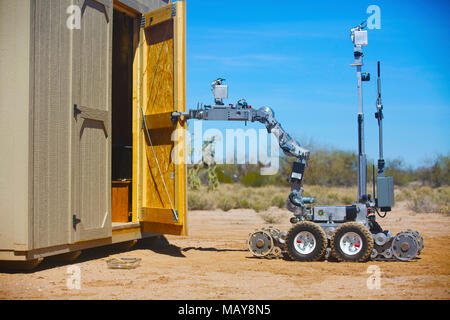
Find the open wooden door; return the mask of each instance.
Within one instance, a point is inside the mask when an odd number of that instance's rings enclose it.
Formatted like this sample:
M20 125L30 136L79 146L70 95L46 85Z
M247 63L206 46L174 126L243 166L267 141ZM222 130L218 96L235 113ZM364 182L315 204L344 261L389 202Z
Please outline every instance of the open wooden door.
M133 220L141 223L143 231L163 234L186 235L187 231L186 165L185 142L185 123L172 123L170 114L174 111L185 111L185 3L179 1L143 15L142 19L138 51L134 61L133 106L133 163L138 165L133 166Z

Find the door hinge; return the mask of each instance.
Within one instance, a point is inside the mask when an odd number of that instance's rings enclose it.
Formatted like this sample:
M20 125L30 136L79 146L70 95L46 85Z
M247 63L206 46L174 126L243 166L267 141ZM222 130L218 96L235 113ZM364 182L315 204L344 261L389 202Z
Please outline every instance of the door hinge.
M146 19L145 15L142 15L140 25L141 28L145 28L146 26ZM149 17L148 24L148 26L150 26L153 20L153 17Z
M73 219L72 223L73 221L73 227L76 231L77 223L78 225L81 221L81 219L78 219L76 215L77 214L73 214L72 218L73 217L72 221Z
M77 118L77 115L83 112L77 107L77 104L74 104L74 107L73 112L74 118Z

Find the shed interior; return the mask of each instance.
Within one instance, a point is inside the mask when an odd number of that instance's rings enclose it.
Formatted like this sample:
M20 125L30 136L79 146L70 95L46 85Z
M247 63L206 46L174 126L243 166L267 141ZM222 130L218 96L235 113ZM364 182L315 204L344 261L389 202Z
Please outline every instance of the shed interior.
M120 11L114 9L113 26L112 81L112 172L112 223L118 223L131 222L132 202L131 204L132 191L133 141L132 122L133 70L133 60L136 48L133 41L135 29L135 19Z

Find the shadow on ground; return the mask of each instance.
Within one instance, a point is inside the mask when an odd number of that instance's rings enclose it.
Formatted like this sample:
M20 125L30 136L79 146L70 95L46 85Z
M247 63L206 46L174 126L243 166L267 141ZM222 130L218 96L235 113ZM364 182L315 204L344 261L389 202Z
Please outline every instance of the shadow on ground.
M157 253L177 257L185 257L180 247L169 243L169 241L163 236L158 236L139 240L136 245L131 248L127 248L122 243L87 249L83 250L80 256L75 261L60 261L57 256L46 257L38 266L33 268L33 262L29 263L4 261L0 262L0 272L3 273L15 274L19 273L26 274L33 273L62 266L82 263L88 261L106 258L109 256L126 252L132 252L136 250L148 250Z
M192 250L204 251L223 252L229 252L233 251L244 252L249 250L243 249L220 249L212 247L187 247L182 249L183 253L184 252Z
M158 236L160 237L155 237L143 239L139 240L137 244L133 249L138 250L150 250L156 253L163 254L175 257L186 257L182 252L181 248L175 245L169 243L165 236Z

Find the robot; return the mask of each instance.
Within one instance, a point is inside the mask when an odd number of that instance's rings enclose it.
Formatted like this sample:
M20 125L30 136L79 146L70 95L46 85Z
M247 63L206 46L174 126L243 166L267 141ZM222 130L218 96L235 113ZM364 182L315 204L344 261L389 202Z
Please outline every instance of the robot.
M268 133L272 133L278 140L279 144L285 155L295 158L290 176L288 180L291 184L291 190L286 201L286 208L293 213L292 226L287 232L271 227L259 229L249 234L247 243L249 251L256 257L275 258L283 256L291 260L304 261L317 261L331 256L339 261L362 262L370 260L397 260L404 261L415 259L423 249L423 239L417 231L410 230L398 233L394 236L387 230L383 230L376 220L376 213L381 217L385 217L394 204L393 177L385 177L384 170L382 131L383 107L381 97L380 65L378 61L377 102L377 110L375 114L379 127L379 152L377 186L377 194L375 198L375 173L373 181L373 198L366 190L367 183L366 178L367 167L364 149L364 119L362 99L362 82L370 80L370 74L361 72L363 52L361 48L367 44L367 31L363 30L365 22L351 29L351 37L354 47L354 63L350 66L355 66L357 73L358 105L358 199L352 206L314 206L314 197L303 197L303 178L310 152L304 148L283 129L280 123L276 120L274 111L268 107L253 109L243 98L234 105L225 105L223 100L228 98L228 86L224 84L225 79L219 78L211 83L215 104L196 109L192 109L187 112L172 112L172 121L195 119L202 120L260 122L266 126ZM385 212L383 216L377 210Z

